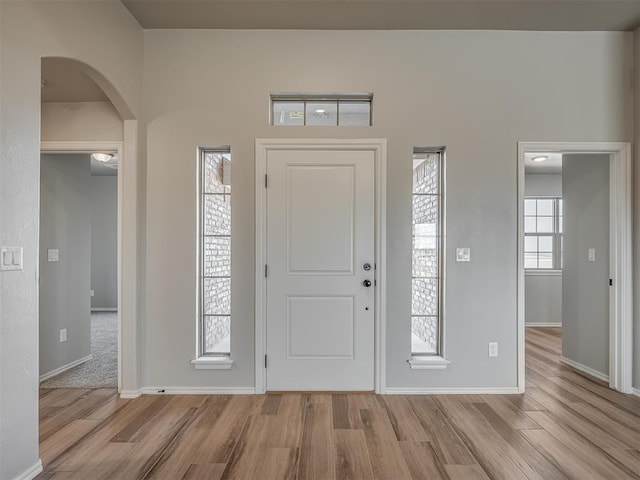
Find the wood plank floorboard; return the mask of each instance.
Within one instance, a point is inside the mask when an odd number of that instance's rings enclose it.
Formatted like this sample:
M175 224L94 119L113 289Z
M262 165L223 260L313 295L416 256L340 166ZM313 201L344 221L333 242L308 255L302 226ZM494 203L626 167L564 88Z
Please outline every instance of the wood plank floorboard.
M526 393L521 395L484 395L382 396L366 393L312 392L276 392L265 395L150 395L135 399L120 399L114 389L40 389L40 455L45 468L37 480L339 480L356 479L369 480L605 480L640 479L640 398L615 392L604 383L561 363L561 328L526 328Z

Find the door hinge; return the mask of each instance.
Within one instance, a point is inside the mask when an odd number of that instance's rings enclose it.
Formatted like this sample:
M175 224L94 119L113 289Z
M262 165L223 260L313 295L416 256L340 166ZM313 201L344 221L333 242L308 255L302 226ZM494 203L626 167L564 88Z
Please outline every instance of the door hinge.
M609 286L613 286L613 279L610 278L609 281Z
M264 183L265 188L268 188L268 176L269 175L265 174L265 185Z
M267 366L267 355L265 355L264 358L264 367L266 370Z
M266 263L264 269L264 275L266 279L268 276L268 266Z

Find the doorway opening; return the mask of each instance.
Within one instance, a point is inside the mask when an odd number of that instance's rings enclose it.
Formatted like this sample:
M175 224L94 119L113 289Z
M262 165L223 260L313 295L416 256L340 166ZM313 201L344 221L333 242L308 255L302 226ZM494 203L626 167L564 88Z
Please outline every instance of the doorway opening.
M127 159L134 159L135 143L131 141L135 125L132 115L120 95L103 75L85 63L70 58L46 57L41 59L41 166L39 222L38 321L41 385L53 387L112 387L114 392L122 390L123 377L128 378L133 367L125 369L128 375L123 376L123 307L131 303L131 289L124 290L122 286L124 171L126 146ZM130 336L134 318L129 307L126 311L126 335ZM126 251L131 252L128 241Z
M109 148L97 148L92 152L53 152L45 146L41 155L40 206L40 251L39 314L40 388L118 388L118 179L117 173L118 161L117 151Z
M518 224L518 387L523 392L525 385L525 330L527 335L527 352L532 356L530 365L539 365L528 373L534 376L558 372L558 360L563 363L609 383L612 388L627 393L631 392L631 375L632 355L631 334L632 322L630 145L625 143L519 143Z

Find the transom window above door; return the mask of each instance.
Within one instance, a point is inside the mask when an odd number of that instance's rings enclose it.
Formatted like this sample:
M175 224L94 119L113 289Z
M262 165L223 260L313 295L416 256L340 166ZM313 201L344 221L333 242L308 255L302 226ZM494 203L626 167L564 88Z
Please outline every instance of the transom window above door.
M372 126L372 107L373 94L369 93L336 94L308 93L274 93L270 95L271 107L270 123L274 126Z

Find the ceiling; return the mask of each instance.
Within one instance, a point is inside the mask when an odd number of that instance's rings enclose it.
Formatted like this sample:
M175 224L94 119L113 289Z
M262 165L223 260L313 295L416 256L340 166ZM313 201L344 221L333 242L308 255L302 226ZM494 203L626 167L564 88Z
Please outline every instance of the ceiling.
M596 30L628 31L640 26L640 0L267 0L120 0L145 29L339 29L471 29L516 30L582 31Z
M562 174L562 153L525 153L525 173L542 174ZM535 162L531 159L541 156L548 157L547 160L540 162Z
M62 58L42 58L42 65L41 76L43 83L41 90L41 101L45 103L56 102L108 102L109 100L101 88L87 75L77 66L77 62Z

